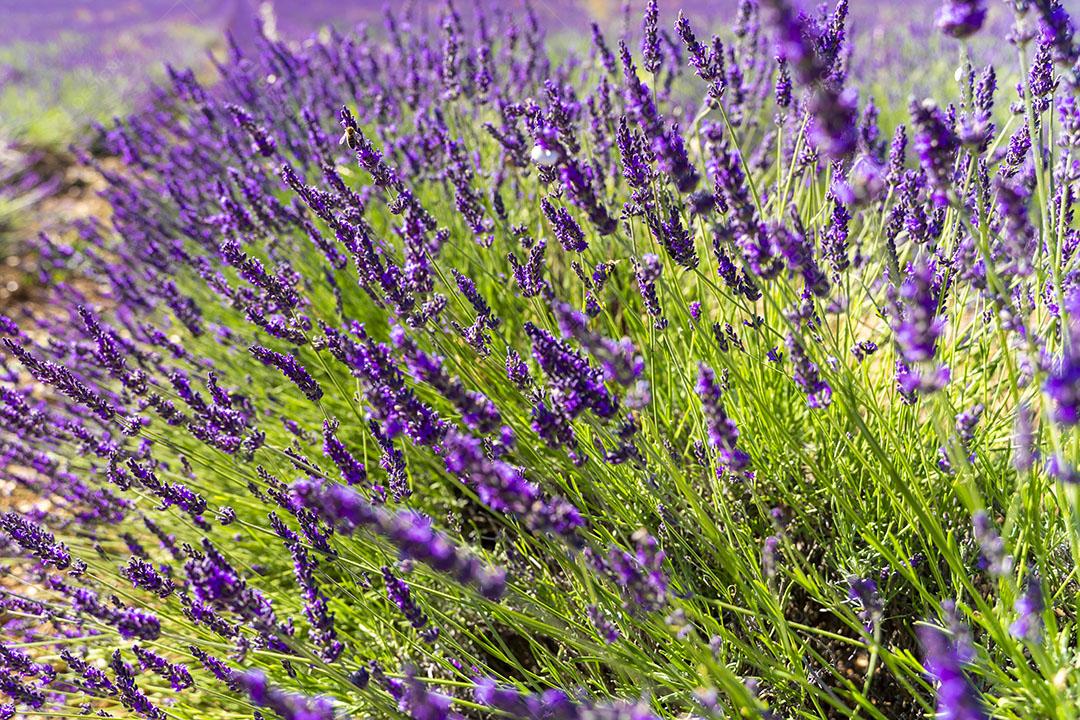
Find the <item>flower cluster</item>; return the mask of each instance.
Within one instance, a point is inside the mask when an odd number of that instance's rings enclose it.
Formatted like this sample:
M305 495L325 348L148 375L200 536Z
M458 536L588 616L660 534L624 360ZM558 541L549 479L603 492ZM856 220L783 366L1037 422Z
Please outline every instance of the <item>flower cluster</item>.
M847 0L809 9L792 0L734 0L733 27L706 31L695 13L647 2L642 22L594 23L581 43L549 40L539 12L484 1L387 9L382 23L293 42L265 21L223 43L214 78L172 67L140 113L114 121L75 152L108 208L107 217L32 239L48 303L0 317L0 445L4 474L1 716L259 717L310 720L356 717L672 720L693 717L919 717L935 706L942 717L1070 717L1075 703L1075 485L1080 482L1080 68L1074 22L1058 0L1015 1L1012 30L980 0L944 0L925 30L963 63L959 71L927 56L925 72L881 84L857 50ZM1016 70L966 38L1001 31Z

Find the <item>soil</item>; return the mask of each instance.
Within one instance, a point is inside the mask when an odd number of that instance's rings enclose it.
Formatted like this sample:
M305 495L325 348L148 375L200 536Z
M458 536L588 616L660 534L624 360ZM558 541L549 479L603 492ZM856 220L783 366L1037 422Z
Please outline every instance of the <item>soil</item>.
M98 195L104 186L104 179L94 170L77 164L69 153L20 149L15 146L10 152L36 158L26 171L37 176L43 185L57 183L52 193L19 211L11 225L0 228L0 313L13 314L24 308L32 312L47 305L47 289L40 281L37 270L36 259L30 240L43 232L60 238L68 236L73 221L90 218L108 218L109 204Z

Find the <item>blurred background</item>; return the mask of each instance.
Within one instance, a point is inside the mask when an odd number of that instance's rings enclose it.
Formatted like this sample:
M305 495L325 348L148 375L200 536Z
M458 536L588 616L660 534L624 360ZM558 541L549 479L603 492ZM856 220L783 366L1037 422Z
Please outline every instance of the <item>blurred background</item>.
M299 43L331 25L346 34L363 22L378 32L387 0L0 0L0 245L0 308L32 300L34 285L18 239L69 224L71 220L104 211L96 202L95 178L73 162L67 147L85 142L95 123L108 124L112 118L136 111L151 86L164 75L166 63L199 68L212 80L211 52L221 52L227 31L243 46L253 42L257 22L271 35ZM958 62L957 47L936 47L942 36L931 29L938 0L849 0L856 51L851 67L881 102L903 102L908 94L933 87L941 73L928 74L925 58L928 46L943 57L942 66L950 76ZM594 19L615 34L623 30L628 4L631 32L637 32L644 0L530 0L531 7L558 47L581 47L589 38L589 22ZM670 28L680 8L692 17L700 34L730 27L739 0L661 0L662 23ZM418 15L438 18L445 0L407 0L393 3L398 11L410 4ZM514 13L524 7L524 0L497 0ZM475 0L455 0L459 11L469 16ZM1001 1L990 3L999 21L1007 9ZM993 38L984 33L981 39L990 54L995 51ZM818 0L804 0L801 5L812 10Z

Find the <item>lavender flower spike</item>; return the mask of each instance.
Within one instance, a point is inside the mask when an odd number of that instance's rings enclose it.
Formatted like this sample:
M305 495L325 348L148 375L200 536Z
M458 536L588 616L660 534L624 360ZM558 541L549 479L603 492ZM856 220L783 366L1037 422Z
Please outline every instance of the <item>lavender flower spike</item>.
M1000 577L1009 573L1012 568L1012 558L1007 554L1004 541L992 523L991 519L985 511L977 511L972 518L975 538L980 548L982 562L990 574L996 577Z
M501 461L488 459L483 453L480 441L462 434L449 433L445 441L446 464L448 469L476 490L482 502L494 510L513 514L520 518L529 529L540 532L550 532L576 544L575 531L585 523L579 512L572 504L560 497L545 498L538 487L526 479L520 470Z
M275 367L284 375L295 383L309 400L316 402L322 397L323 391L317 382L297 360L294 356L279 353L257 345L252 345L249 349L252 355L265 365Z
M271 686L265 674L260 670L252 670L235 676L236 680L255 705L269 709L285 720L334 720L334 706L329 698L311 697L286 692Z
M739 432L733 420L727 415L721 400L721 390L716 381L714 370L702 363L699 367L699 372L696 390L701 401L706 418L710 442L719 450L722 467L731 472L739 472L749 464L749 456L737 447Z
M64 544L56 541L52 534L40 526L27 520L15 512L9 512L0 517L0 526L19 546L33 554L44 564L53 566L58 569L63 570L71 565L71 556Z
M650 711L646 705L637 703L617 703L609 705L598 705L583 699L575 700L561 690L552 690L536 695L524 694L515 689L501 686L492 678L477 678L474 695L477 702L507 715L524 720L543 720L558 718L562 720L588 720L593 718L608 720L658 720L657 716Z
M383 576L388 598L396 605L424 641L430 644L434 642L440 633L437 627L429 627L429 621L426 615L413 599L409 585L403 580L394 575L388 566L382 566L381 571Z
M981 699L964 673L961 660L956 647L941 629L929 626L920 626L919 637L924 650L924 664L930 677L938 682L937 697L937 705L938 717L954 720L989 720Z
M429 519L409 511L390 513L371 504L352 489L342 485L324 485L309 479L293 483L292 490L295 501L319 514L321 518L345 534L351 534L361 527L368 527L396 547L403 558L417 560L453 577L459 582L473 586L488 599L499 599L505 588L505 573L501 570L484 567L476 558L462 551L444 535L434 530Z
M1042 613L1044 609L1044 600L1041 580L1037 575L1033 575L1028 578L1027 585L1015 603L1015 607L1018 617L1010 626L1010 633L1016 638L1033 643L1039 643L1042 637L1043 627Z
M987 14L984 0L945 0L936 17L936 23L939 29L945 34L955 38L965 38L978 32L984 24Z

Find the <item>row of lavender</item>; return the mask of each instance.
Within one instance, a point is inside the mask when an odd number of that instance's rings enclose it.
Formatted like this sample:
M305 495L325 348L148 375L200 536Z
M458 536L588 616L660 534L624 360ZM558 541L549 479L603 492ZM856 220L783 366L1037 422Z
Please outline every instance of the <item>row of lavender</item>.
M7 371L0 394L7 476L33 493L33 506L1 516L15 588L3 591L5 714L168 717L661 718L745 716L915 718L937 709L947 717L1075 718L1076 471L1080 368L1074 203L1079 164L1078 50L1069 17L1057 1L1017 2L1010 36L1019 71L962 64L950 105L913 100L905 123L884 131L875 104L848 83L847 3L805 14L783 0L742 0L731 34L705 39L683 18L664 29L651 2L637 37L607 38L595 25L586 52L553 58L534 14L479 9L467 20L448 4L437 27L391 12L379 37L337 36L299 48L263 38L256 54L233 47L212 90L178 69L147 111L101 132L124 169L104 169L111 224L84 223L69 240L41 238L42 269L56 293L49 311L2 322ZM962 39L983 29L983 2L948 0L938 18L941 32ZM108 291L95 301L65 280L71 272L96 277Z

